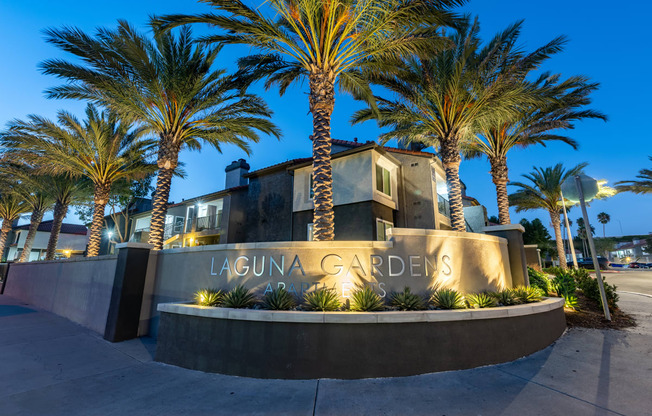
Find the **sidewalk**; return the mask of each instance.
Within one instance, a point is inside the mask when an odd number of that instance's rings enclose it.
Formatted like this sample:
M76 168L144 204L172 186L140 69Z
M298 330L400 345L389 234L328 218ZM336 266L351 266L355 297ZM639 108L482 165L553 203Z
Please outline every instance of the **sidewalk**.
M250 379L197 372L152 362L154 342L146 338L115 344L104 341L100 336L55 315L37 310L5 296L0 296L0 415L236 415L240 414L303 415L651 415L652 408L652 298L621 293L621 307L637 317L640 326L628 331L570 330L556 343L542 351L511 363L469 370L392 379L283 381Z

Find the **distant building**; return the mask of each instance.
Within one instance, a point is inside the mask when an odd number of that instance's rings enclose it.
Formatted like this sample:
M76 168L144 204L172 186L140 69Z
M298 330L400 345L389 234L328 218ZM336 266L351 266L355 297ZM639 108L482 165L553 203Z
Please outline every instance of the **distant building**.
M84 254L88 241L88 230L84 225L63 223L61 229L59 236L56 253L56 258L67 257L80 256ZM12 229L7 238L7 248L5 253L7 261L15 261L19 259L22 254L30 224L19 225L12 226ZM28 261L33 261L45 259L47 247L51 232L53 220L40 222L37 231Z
M114 215L109 214L104 217L104 228L101 235L100 250L99 255L113 254L115 250L115 244L122 242L121 237L126 243L131 235L134 215L152 210L152 200L149 198L139 198L134 199L126 208Z
M441 162L434 153L382 146L372 142L333 140L332 151L333 192L336 240L386 240L387 230L395 227L429 229L451 229L449 203L444 171ZM251 172L247 162L241 159L226 167L225 189L169 205L165 222L164 249L196 245L273 241L311 241L313 233L312 158L302 158L283 162ZM486 223L486 210L475 199L465 196L465 212L471 221L467 221L467 231L481 232ZM130 241L146 242L149 236L151 211L133 215Z
M647 241L644 239L634 239L631 241L621 242L617 243L615 249L610 252L610 257L613 259L622 263L639 262L647 263L652 262L652 253L646 251Z

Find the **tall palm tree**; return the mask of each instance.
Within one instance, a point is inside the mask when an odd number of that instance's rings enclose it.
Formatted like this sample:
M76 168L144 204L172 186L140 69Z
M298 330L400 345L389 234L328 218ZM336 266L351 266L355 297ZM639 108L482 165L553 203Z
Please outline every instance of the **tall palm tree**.
M406 58L394 74L378 74L372 80L395 94L396 100L380 99L379 111L369 108L356 112L353 118L354 124L375 118L381 127L391 127L392 131L381 136L382 142L395 138L407 143L422 143L436 148L445 169L449 196L452 228L457 231L466 231L459 174L461 158L460 145L475 134L475 126L483 120L515 116L520 107L530 104L535 98L525 83L514 81L520 79L522 70L517 60L506 60L505 56L514 55L514 44L520 32L521 22L511 25L483 46L479 37L479 23L468 18L450 38L455 46L430 58L420 59L413 57Z
M334 221L331 160L331 116L334 110L336 86L358 98L373 101L372 93L365 79L365 73L370 69L387 68L387 62L413 53L432 54L444 45L439 33L441 25L451 25L455 19L448 9L461 4L466 0L271 0L265 2L268 13L246 6L241 0L206 0L214 9L229 14L173 15L154 19L153 24L164 29L190 23L203 23L223 29L224 33L208 36L202 41L249 45L262 53L241 59L239 64L244 74L251 79L267 78L266 87L277 84L282 95L292 83L308 78L309 88L309 108L313 118L312 148L313 152L314 234L315 240L332 240L334 236Z
M43 73L55 75L66 80L66 84L46 91L48 98L68 98L88 100L112 109L123 117L133 118L146 130L158 136L158 177L154 196L149 241L157 250L162 248L164 227L172 176L179 162L179 153L182 148L199 150L204 142L220 151L223 144L234 144L249 153L249 142L259 142L259 132L277 137L281 135L269 118L272 113L261 99L254 95L241 93L232 76L226 76L223 70L212 71L221 47L210 48L194 44L190 29L184 27L176 37L172 33L156 34L154 41L140 34L126 22L120 21L116 30L99 29L93 37L73 28L46 31L47 41L81 59L81 64L55 59L42 62Z
M523 148L538 144L545 146L548 141L561 141L577 149L577 142L571 138L561 134L559 130L573 129L576 121L591 118L606 120L606 116L598 111L583 108L591 103L590 93L597 89L599 84L589 82L588 77L576 76L560 82L560 75L544 73L532 84L543 99L537 104L525 107L517 114L507 118L501 117L493 118L479 125L479 132L465 146L465 153L469 156L484 154L490 162L492 179L496 189L500 225L510 224L509 205L507 190L508 177L507 156L510 149L517 147Z
M10 185L4 183L0 185L0 219L2 219L2 225L0 228L0 260L4 255L8 234L11 230L13 222L23 213L30 210L24 200L16 193L15 193Z
M106 205L110 196L112 183L121 179L144 176L154 170L154 165L146 163L146 157L152 146L152 141L140 140L145 129L133 129L131 124L123 121L113 112L101 112L90 103L86 110L86 120L81 122L73 115L64 111L58 112L58 124L42 117L31 115L28 122L17 120L11 122L9 130L2 135L3 143L9 152L39 169L41 173L57 175L66 174L76 177L87 177L93 184L93 212L87 256L92 257L98 255Z
M605 228L606 224L610 222L610 215L604 212L600 212L597 216L598 222L600 222L603 226L603 238L607 237L606 236L606 233Z
M509 195L509 204L516 207L516 212L526 211L536 209L544 209L549 213L555 236L560 265L563 269L567 268L564 246L561 231L561 223L560 219L561 211L561 185L567 179L581 173L587 164L583 163L569 169L565 169L561 163L551 167L533 167L534 171L530 173L522 175L525 179L528 179L531 183L515 182L509 184L520 189Z
M632 180L622 181L616 182L616 189L620 192L631 192L639 194L652 194L652 169L641 169L636 177L639 180ZM652 155L648 157L652 162Z

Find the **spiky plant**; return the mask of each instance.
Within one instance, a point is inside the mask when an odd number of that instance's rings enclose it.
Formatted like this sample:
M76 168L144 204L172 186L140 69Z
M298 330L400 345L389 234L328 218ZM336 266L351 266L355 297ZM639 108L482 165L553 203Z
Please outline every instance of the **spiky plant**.
M416 294L412 293L410 288L406 286L402 292L397 292L392 294L390 298L390 305L400 310L405 311L423 310L425 307L424 301L422 297Z
M45 91L48 98L68 98L86 100L105 106L124 116L129 116L158 138L158 173L148 242L157 250L162 249L166 213L172 177L179 163L179 154L182 149L200 150L205 143L220 151L225 144L233 144L248 152L250 142L259 142L259 133L280 137L280 132L269 119L272 113L262 99L254 95L242 93L240 86L221 69L215 70L221 46L210 47L194 42L190 28L182 28L177 37L172 33L158 33L152 38L139 33L125 21L119 21L116 30L100 28L94 36L75 28L50 29L46 31L46 40L60 49L76 56L74 62L61 59L51 59L40 64L44 73L54 75L65 80L65 84Z
M496 299L487 293L480 293L467 295L464 297L469 308L475 308L473 309L482 308L490 308L496 306L497 303Z
M222 290L218 289L205 288L197 291L194 295L194 299L196 304L202 306L220 306L224 300L225 294Z
M384 309L385 305L383 299L376 293L373 290L369 285L361 288L358 288L351 293L350 300L350 309L353 311L379 311Z
M551 282L547 275L532 268L528 266L528 272L529 282L531 286L539 288L545 296L548 296L551 289Z
M457 291L453 289L440 289L435 292L431 297L430 302L436 307L440 309L462 309L466 308L465 300L463 295Z
M518 286L512 289L514 296L520 303L526 303L539 302L544 295L543 291L537 287L529 286Z
M552 286L558 295L564 298L566 307L571 308L576 308L578 304L576 293L577 287L575 279L572 272L564 271L560 271L554 278L552 282Z
M508 289L504 289L494 292L490 292L489 295L495 299L499 305L504 306L508 306L515 305L519 303L518 299L515 296L512 290Z
M334 311L340 308L341 304L337 294L334 289L323 287L311 292L304 293L304 306L307 310L320 311Z
M296 305L295 297L284 288L280 287L272 290L264 295L262 301L262 305L264 309L273 310L288 310L293 309Z
M228 308L248 308L254 305L256 301L255 295L248 289L243 285L239 285L234 288L225 294L223 299L222 306Z
M264 2L260 7L250 7L240 0L207 0L219 13L214 14L166 16L154 19L153 24L165 29L190 23L201 23L222 29L220 33L211 34L201 40L208 42L250 45L260 54L242 58L238 64L249 79L267 79L266 88L277 84L282 95L291 84L307 78L309 86L309 108L313 118L313 133L311 137L313 149L314 193L314 238L320 241L334 239L334 222L331 161L331 117L334 107L336 86L357 98L374 101L365 75L370 69L385 70L391 67L390 62L415 53L433 55L446 44L441 37L441 25L451 25L455 21L448 8L464 3L464 0L337 0L272 0Z

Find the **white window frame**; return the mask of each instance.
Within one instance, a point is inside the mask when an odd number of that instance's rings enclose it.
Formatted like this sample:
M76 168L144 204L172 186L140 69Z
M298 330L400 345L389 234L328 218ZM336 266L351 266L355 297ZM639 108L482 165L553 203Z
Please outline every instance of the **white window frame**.
M393 229L394 227L394 223L380 218L376 218L376 235L377 241L387 241L387 230L389 229ZM379 227L382 225L384 232L384 237L382 240L378 239L379 235ZM389 227L386 226L389 225Z
M314 223L308 223L307 226L307 241L315 241L314 238Z
M389 198L392 198L392 170L389 169L381 164L377 162L375 166L375 175L376 175L374 187L375 191L376 191ZM379 172L381 176L380 178L381 184L382 189L378 189ZM389 183L385 184L385 172L387 172L387 177ZM387 184L388 192L384 191Z
M149 231L151 224L151 216L145 216L147 217L143 217L135 219L134 230L134 232L143 231ZM139 228L139 222L142 222L141 221L145 222L146 220L147 224L145 227L141 226Z

